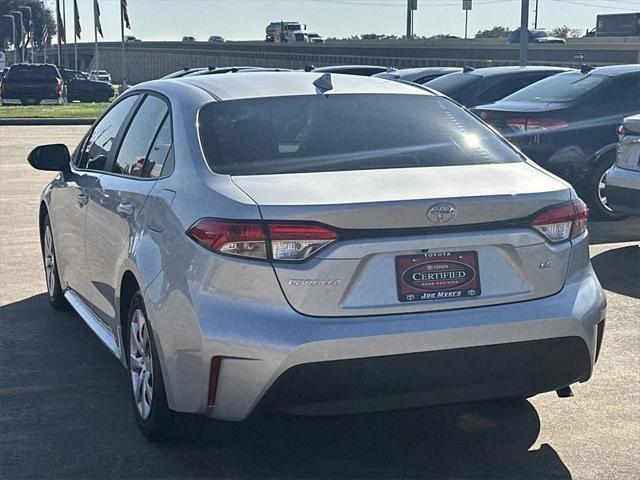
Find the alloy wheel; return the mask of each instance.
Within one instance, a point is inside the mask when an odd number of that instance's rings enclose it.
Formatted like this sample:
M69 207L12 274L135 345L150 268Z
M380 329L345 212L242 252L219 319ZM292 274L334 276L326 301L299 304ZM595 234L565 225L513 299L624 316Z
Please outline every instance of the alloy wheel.
M48 293L50 297L53 297L55 293L56 283L56 266L52 235L51 230L49 225L47 225L44 234L44 259L45 271Z
M153 395L153 358L150 339L150 334L144 313L141 309L136 309L132 316L129 335L130 371L135 405L140 416L144 421L149 417Z
M604 171L599 180L598 185L598 199L600 203L606 210L610 212L613 210L609 207L608 202L606 195L606 180L607 176L611 170L612 166L610 168Z

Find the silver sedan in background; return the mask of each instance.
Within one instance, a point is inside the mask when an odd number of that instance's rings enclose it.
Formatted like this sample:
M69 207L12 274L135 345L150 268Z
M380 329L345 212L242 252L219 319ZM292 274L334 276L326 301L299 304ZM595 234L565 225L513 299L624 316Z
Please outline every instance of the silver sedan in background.
M619 131L619 141L616 161L606 176L606 195L610 205L614 211L640 216L640 114L624 118L624 122Z
M538 167L476 118L449 99L413 85L386 80L324 73L240 73L148 82L128 90L100 117L71 155L63 145L38 146L28 158L34 168L59 171L42 195L39 220L49 300L55 309L71 306L129 371L135 418L142 432L153 441L188 436L201 416L238 421L257 411L277 409L295 413L344 413L404 408L501 397L522 398L554 390L566 395L569 385L590 379L602 340L606 300L588 259L587 209L568 184Z

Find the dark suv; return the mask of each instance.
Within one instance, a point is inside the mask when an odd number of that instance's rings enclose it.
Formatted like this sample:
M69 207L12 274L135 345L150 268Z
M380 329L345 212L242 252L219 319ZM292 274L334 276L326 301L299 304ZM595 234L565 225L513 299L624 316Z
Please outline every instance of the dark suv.
M16 64L11 66L2 80L0 94L2 101L2 105L27 105L50 104L65 104L67 100L65 85L61 74L56 66L48 64Z
M605 217L614 218L618 217L608 205L605 192L606 174L614 163L616 155L617 129L625 117L640 112L640 64L594 68L585 67L580 71L567 72L541 81L519 91L493 104L479 106L472 111L496 128L533 160L545 168L569 181L587 202L592 210Z
M59 68L67 88L67 95L68 101L72 101L77 100L83 102L107 102L114 94L113 87L109 82L94 80L90 79L87 74L78 71Z

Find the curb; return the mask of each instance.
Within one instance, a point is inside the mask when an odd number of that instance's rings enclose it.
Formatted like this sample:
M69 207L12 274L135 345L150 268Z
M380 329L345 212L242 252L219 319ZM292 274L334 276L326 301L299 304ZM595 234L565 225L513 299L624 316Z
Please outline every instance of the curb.
M95 121L95 119L87 118L0 118L0 126L38 126L83 125L92 125Z

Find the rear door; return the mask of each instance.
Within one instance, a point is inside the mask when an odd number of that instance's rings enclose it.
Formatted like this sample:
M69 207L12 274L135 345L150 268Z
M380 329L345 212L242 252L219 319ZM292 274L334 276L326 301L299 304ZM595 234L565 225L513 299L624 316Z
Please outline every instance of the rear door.
M132 256L135 237L145 223L143 210L148 196L156 183L156 179L161 172L151 159L155 158L151 154L155 139L169 114L169 104L161 97L148 94L139 103L131 120L119 134L116 150L109 157L105 173L95 188L91 189L87 218L87 259L89 273L93 282L92 303L95 313L101 317L104 322L115 329L115 304L122 266Z

